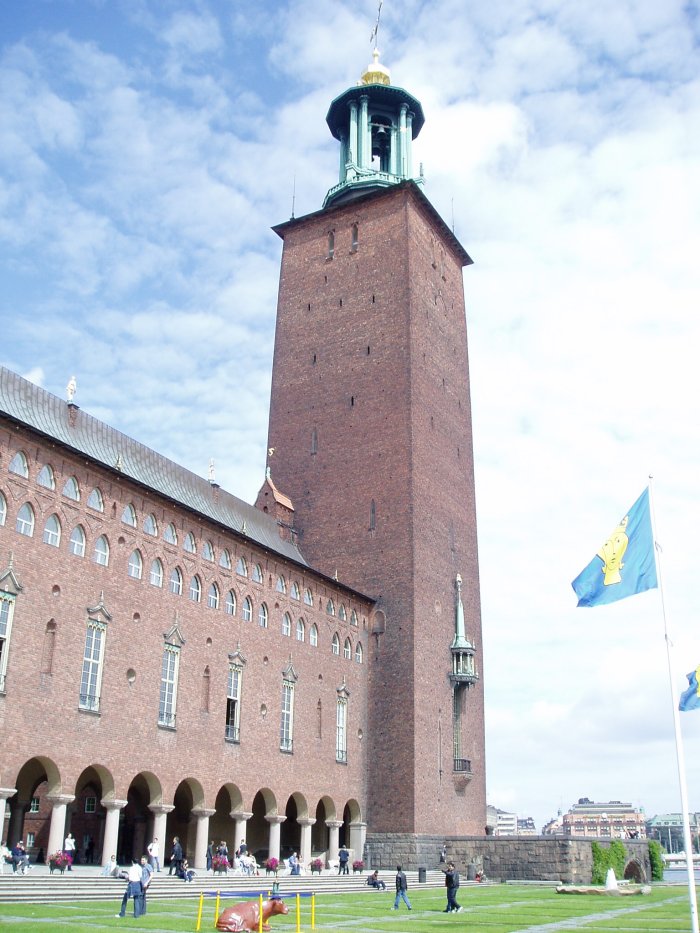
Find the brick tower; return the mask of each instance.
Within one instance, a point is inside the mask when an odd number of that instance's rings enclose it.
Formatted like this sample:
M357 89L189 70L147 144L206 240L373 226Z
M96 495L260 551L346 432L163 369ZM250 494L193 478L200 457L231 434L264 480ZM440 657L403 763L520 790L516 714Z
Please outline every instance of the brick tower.
M284 242L279 290L269 431L271 477L293 503L295 528L303 554L316 568L376 598L370 645L370 702L365 721L370 763L366 795L368 840L395 833L419 845L420 836L483 834L486 819L481 628L467 342L462 269L471 259L422 192L422 178L412 178L411 144L425 121L420 103L391 81L376 52L360 83L333 100L326 121L340 144L340 179L327 195L322 210L275 227Z

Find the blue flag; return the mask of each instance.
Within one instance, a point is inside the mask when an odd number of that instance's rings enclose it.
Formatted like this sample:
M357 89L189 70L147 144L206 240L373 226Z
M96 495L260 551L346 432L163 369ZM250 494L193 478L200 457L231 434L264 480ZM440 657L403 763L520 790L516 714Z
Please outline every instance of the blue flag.
M695 670L687 674L687 678L689 685L680 698L679 707L679 711L688 711L700 708L700 685L697 678L700 674L700 665Z
M649 501L649 491L647 487L620 522L589 564L571 584L579 599L577 606L595 606L613 602L658 586Z

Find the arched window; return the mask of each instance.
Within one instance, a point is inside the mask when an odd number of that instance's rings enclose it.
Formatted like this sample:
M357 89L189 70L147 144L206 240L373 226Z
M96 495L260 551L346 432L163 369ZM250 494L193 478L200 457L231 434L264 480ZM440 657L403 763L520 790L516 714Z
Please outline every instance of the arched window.
M93 488L88 497L87 505L97 511L102 512L104 511L104 502L102 494L99 487Z
M215 558L214 553L214 549L212 544L209 540L205 540L202 545L202 558L208 561L213 562Z
M153 514L148 514L144 520L144 532L151 536L157 537L158 533L158 526L156 518Z
M43 537L44 543L54 547L59 547L61 536L61 526L60 521L57 515L53 514L48 518L44 528Z
M349 638L346 638L344 642L343 655L346 660L351 660L352 656L352 648L351 643Z
M71 475L66 482L63 488L62 494L73 501L80 501L80 492L79 485L75 477Z
M231 561L230 552L225 548L220 552L219 562L219 566L230 571L231 567Z
M313 647L318 647L318 629L315 623L313 623L310 628L309 633L309 644Z
M137 521L135 507L129 502L124 508L121 518L122 523L126 524L132 527L137 527Z
M209 588L208 593L207 604L209 608L214 609L219 609L219 591L216 583L212 583Z
M347 621L347 615L345 605L341 603L339 607L338 615L340 620Z
M37 477L37 484L48 489L53 490L55 489L55 481L54 472L52 468L49 464L45 464L41 469Z
M176 529L173 523L169 523L166 527L163 535L164 541L168 543L173 545L177 545L177 534Z
M188 532L184 539L183 546L184 550L189 553L196 553L196 544L194 536L191 532Z
M209 666L206 666L203 673L202 684L202 701L201 708L203 712L207 713L209 712L210 698L210 670Z
M137 549L131 553L128 563L128 576L138 580L142 579L143 567L142 557L140 551Z
M335 243L334 231L330 231L328 235L328 254L327 258L332 259L334 255Z
M328 615L334 616L336 611L334 602L332 598L329 598L327 602L326 611Z
M288 612L285 612L283 616L282 625L282 632L283 636L290 637L291 635L291 618Z
M357 626L358 625L358 621L357 612L353 609L351 613L350 621L351 625Z
M0 493L0 526L4 526L6 521L7 511L7 503L5 497L1 491Z
M169 586L170 592L178 596L182 595L182 574L179 568L175 567L171 573L170 577Z
M358 642L355 649L355 661L360 664L364 663L363 662L363 652L362 643Z
M77 525L72 531L69 542L69 550L71 554L82 558L85 554L86 539L84 530L81 525Z
M25 478L29 478L28 462L25 454L21 451L17 451L9 463L9 472L16 474Z
M191 579L189 587L189 596L190 600L199 603L201 600L201 582L198 576L194 575Z
M248 597L246 597L243 602L242 607L242 617L243 621L247 622L251 621L252 617L253 608L251 599Z
M359 242L359 238L358 223L353 223L351 230L351 249L354 253L357 250Z
M314 604L312 591L307 587L304 592L304 601L305 605L313 607Z
M234 590L229 590L226 597L225 606L225 613L234 616L236 612L236 596Z
M52 674L55 645L55 638L57 626L55 620L51 619L46 625L41 663L41 673L46 674Z
M301 597L300 590L299 586L297 582L293 582L291 586L290 593L291 598L295 600L299 601Z
M161 560L156 557L151 564L149 578L150 584L161 589L163 585L163 566Z
M258 617L258 622L260 627L267 628L269 616L268 609L265 603L262 603L259 608Z
M236 568L236 572L239 576L246 577L248 576L248 569L247 564L245 558L241 556L237 562Z
M296 625L296 640L300 642L305 642L305 624L303 618L299 618Z
M29 537L33 537L35 518L33 508L29 503L24 503L19 510L16 519L16 531L21 534Z
M257 563L253 565L251 577L254 582L261 583L263 582L263 575L261 565Z
M332 638L332 655L339 655L340 651L340 642L339 637L337 631Z
M276 587L276 591L283 594L286 594L287 588L285 579L283 575L279 575L277 578Z
M109 544L107 538L104 536L100 536L95 543L95 546L93 554L93 561L98 564L104 566L108 566L109 560Z

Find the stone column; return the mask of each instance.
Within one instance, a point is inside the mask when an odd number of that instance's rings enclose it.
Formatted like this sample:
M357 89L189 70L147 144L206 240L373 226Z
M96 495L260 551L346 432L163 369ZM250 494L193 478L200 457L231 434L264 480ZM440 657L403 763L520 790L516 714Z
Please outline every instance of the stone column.
M209 827L209 819L217 812L213 809L207 809L201 808L191 810L191 815L196 818L195 850L194 859L194 869L206 870L206 852L208 843Z
M10 849L14 843L14 841L11 842L9 838L9 826L8 829L8 837L5 836L5 823L6 803L7 799L13 796L17 793L16 788L0 788L0 844L6 841Z
M300 863L304 868L308 868L309 863L311 859L311 827L316 823L316 818L298 818L297 822L301 829L301 834L299 854L299 859Z
M390 131L390 153L389 172L393 175L398 175L398 144L399 146L397 128L392 124Z
M358 164L361 169L367 169L371 162L371 144L368 145L369 126L368 105L368 95L362 95L360 99L360 108L358 134Z
M407 115L405 139L406 153L406 165L405 174L407 178L411 178L413 174L412 165L412 127L413 113L409 111Z
M347 146L347 161L357 164L359 163L358 144L358 123L357 104L354 100L349 103L350 116L349 135Z
M343 823L342 821L336 820L327 820L325 825L329 828L329 840L327 858L328 861L332 860L337 861L338 859L339 843L339 830Z
M286 819L286 815L266 815L265 819L270 825L269 833L268 852L268 857L280 858L280 826Z
M74 795L64 795L47 795L46 800L52 804L52 809L48 845L46 855L47 862L50 854L63 849L63 845L65 836L67 806L75 800Z
M234 820L234 836L233 845L231 849L231 855L237 851L241 841L246 841L246 822L253 816L253 812L239 811L231 811L230 815Z
M112 854L118 857L118 842L119 820L119 813L127 804L127 800L104 799L100 801L106 812L105 825L101 863L103 865L109 862Z
M162 871L166 847L167 817L174 809L174 805L152 804L147 808L154 814L153 839L157 839L159 844L159 866Z
M350 844L349 848L354 852L354 860L364 860L364 848L367 824L363 822L350 823Z

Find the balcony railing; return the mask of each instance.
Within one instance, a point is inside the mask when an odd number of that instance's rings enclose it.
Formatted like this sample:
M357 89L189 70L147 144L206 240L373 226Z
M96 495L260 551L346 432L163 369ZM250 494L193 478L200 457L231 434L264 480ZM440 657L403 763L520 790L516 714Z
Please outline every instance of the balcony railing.
M80 694L79 701L79 709L88 710L92 712L99 712L100 698L98 695L84 694Z
M160 726L168 728L175 729L176 725L176 714L174 713L161 711L159 715L158 724Z
M467 759L461 758L454 758L453 761L453 768L454 772L472 774L471 761Z
M225 737L226 741L232 742L236 742L236 743L240 741L240 730L238 726L228 724L225 728Z

